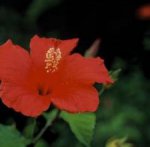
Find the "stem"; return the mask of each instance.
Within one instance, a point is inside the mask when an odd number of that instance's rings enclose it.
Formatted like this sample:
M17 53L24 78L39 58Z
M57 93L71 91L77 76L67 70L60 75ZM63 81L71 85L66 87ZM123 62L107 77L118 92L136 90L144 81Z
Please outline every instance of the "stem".
M37 135L35 138L33 138L32 142L33 144L37 142L45 132L47 129L49 127L55 122L58 117L60 113L60 112L58 109L56 115L53 119L49 119L46 123L44 127L42 129Z
M102 95L105 90L105 87L103 85L102 88L99 93L99 95Z
M32 143L35 143L40 139L38 138L42 138L41 137L47 129L47 128L50 126L46 124L39 133L32 141Z

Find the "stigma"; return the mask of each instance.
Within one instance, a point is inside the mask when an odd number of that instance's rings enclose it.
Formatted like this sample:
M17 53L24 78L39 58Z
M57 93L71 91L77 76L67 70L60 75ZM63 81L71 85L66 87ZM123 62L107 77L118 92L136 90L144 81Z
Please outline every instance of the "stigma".
M60 49L58 48L57 48L52 47L48 49L45 55L45 61L44 59L45 65L45 69L47 73L51 72L55 72L58 68L58 63L59 65L60 60L62 57Z

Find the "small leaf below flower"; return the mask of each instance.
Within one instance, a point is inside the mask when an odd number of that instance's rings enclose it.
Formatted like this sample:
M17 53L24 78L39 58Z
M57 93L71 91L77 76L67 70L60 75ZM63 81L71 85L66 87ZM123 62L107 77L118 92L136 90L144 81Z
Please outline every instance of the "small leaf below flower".
M90 147L90 146L92 139L95 125L96 119L96 117L94 113L81 113L75 114L69 113L62 111L60 115L60 117L66 121L69 125L72 131L79 141L85 145L86 147Z

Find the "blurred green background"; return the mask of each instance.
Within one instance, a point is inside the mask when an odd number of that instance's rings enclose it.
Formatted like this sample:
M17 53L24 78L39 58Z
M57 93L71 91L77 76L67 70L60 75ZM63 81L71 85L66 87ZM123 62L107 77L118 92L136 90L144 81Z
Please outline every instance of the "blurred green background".
M138 8L149 1L144 0L128 0L116 1L98 0L100 1L92 0L81 1L79 0L73 1L65 0L0 0L0 42L1 44L10 38L16 43L28 49L30 38L35 34L47 37L57 37L63 39L76 37L80 38L79 46L74 50L82 54L86 51L95 39L100 38L102 40L98 55L105 59L105 63L109 70L115 70L121 67L122 71L118 78L117 82L104 93L101 97L101 102L99 110L97 112L97 122L93 142L93 147L103 147L110 138L118 138L127 137L129 142L133 144L136 147L146 147L150 146L150 113L149 109L150 101L150 80L149 68L150 42L150 25L149 20L141 20L136 13ZM58 121L54 127L46 131L43 138L37 147L70 147L83 147L76 139L67 126L63 121ZM23 127L26 123L27 118L7 108L0 102L0 121L4 124L14 121L18 129L22 131ZM40 118L39 118L40 126L45 122Z

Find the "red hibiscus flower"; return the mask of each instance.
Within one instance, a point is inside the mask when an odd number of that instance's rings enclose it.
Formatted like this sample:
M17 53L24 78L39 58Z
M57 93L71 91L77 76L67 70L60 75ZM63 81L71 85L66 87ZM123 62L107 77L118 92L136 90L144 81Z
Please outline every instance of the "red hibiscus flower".
M0 96L4 104L18 112L20 112L25 115L35 117L41 114L42 112L47 110L51 104L54 104L57 108L71 112L87 112L96 110L99 102L98 93L93 86L94 82L103 83L108 83L112 82L105 67L102 59L98 58L85 58L78 54L70 54L70 53L76 45L79 39L62 40L58 40L53 38L39 38L38 36L34 36L31 40L30 45L31 51L29 53L18 45L15 45L9 40L4 44L0 46L0 77L1 83L0 92Z

